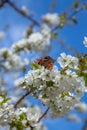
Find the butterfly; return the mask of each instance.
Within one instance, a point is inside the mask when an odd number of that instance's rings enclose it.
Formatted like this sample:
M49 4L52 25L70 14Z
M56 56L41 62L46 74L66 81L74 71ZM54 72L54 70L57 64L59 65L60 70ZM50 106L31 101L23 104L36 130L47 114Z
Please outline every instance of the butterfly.
M49 56L45 56L47 57L44 57L40 59L39 58L37 63L42 66L43 66L48 69L51 70L53 67L53 65L56 60L53 59Z

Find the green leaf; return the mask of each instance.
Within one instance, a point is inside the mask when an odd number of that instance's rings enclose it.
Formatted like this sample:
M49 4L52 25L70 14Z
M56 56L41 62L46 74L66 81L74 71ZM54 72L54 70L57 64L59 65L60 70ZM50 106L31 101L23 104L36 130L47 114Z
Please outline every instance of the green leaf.
M35 63L32 63L31 66L35 69L40 69L41 67L41 66Z
M77 24L78 22L76 17L73 17L72 19L73 23Z
M25 120L26 114L24 112L20 115L20 120L21 122L24 118Z
M4 58L6 59L8 55L8 51L6 50L3 55Z
M46 85L49 87L53 86L53 82L52 81L48 81L47 80Z
M61 97L64 98L65 96L69 96L69 93L63 92L62 93Z
M79 4L78 2L74 2L73 4L75 8L78 8Z
M11 101L11 98L7 98L7 93L3 94L0 94L0 96L4 97L3 98L3 102L2 100L1 104L8 102L10 99Z
M47 99L47 95L45 94L41 97L45 99L46 97Z
M57 32L55 33L51 33L52 38L57 38L58 34Z
M10 98L6 98L6 100L5 98L3 102L5 103L10 100L12 99Z
M66 19L66 13L65 12L60 16L60 19L63 23Z
M85 86L87 86L87 74L85 74L84 77L85 82Z
M64 23L63 22L59 24L58 27L58 28L62 29L64 27Z
M14 119L10 124L10 130L12 130L15 126L16 128L16 130L24 130L25 127L23 126L21 121Z
M83 4L82 9L86 10L87 8L87 4Z

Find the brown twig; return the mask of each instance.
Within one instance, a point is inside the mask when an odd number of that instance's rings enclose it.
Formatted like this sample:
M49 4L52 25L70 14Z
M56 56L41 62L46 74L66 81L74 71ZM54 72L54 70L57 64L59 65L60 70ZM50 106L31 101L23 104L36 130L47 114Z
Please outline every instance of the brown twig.
M33 130L35 128L31 126L30 125L30 130Z
M17 105L27 96L32 92L30 91L27 92L18 100L14 106L14 108L17 108Z
M83 8L81 7L78 8L73 11L72 13L73 7L72 5L71 7L64 11L65 14L69 14L67 13L72 12L69 16L66 16L66 20L62 23L66 25L68 20L70 20L79 12L83 10ZM52 31L54 31L58 29L58 25L55 27L54 27ZM78 4L79 4L84 0L77 0Z
M7 0L7 3L17 12L28 19L29 20L34 23L34 25L40 26L39 22L38 22L29 15L25 13L17 7L14 3L9 0Z
M74 4L73 6L71 5L70 7L66 8L65 13L68 14L70 12L74 9ZM84 0L76 0L76 4L77 2L79 6Z
M81 7L75 10L74 11L71 15L67 17L67 21L68 20L70 19L74 16L79 12L83 10L83 8Z
M47 109L38 120L37 122L38 124L45 115L46 115L49 110L49 106Z
M82 130L87 130L87 119L85 119L84 124Z
M87 53L82 56L83 57L85 58L87 55Z
M82 55L79 61L80 62L82 62L83 58L87 57L87 53L83 55Z
M4 6L4 4L8 1L6 0L0 0L0 8Z

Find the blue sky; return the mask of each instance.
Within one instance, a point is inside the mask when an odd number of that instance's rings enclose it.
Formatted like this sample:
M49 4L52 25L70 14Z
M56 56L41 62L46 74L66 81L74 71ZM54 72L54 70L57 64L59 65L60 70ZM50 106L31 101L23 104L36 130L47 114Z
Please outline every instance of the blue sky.
M27 28L30 22L25 18L16 13L13 9L8 6L7 5L4 9L0 9L0 30L2 30L7 23L8 25L9 23L10 27L6 32L6 34L4 40L0 41L0 47L10 47L12 43L13 43L22 38L24 30ZM84 36L87 36L87 11L82 11L84 12L81 12L76 15L78 18L78 24L70 27L69 26L65 26L63 30L62 28L59 32L59 39L65 39L65 44L69 46L74 46L80 53L87 52L87 50L84 46L83 44L83 40ZM30 12L35 13L35 19L40 20L41 15L43 15L50 11L49 6L51 2L52 4L52 0L22 0L18 2L18 6L26 5ZM48 130L74 130L81 130L83 123L78 123L68 122L65 118L63 119L49 120L45 121L45 123L48 127ZM53 11L53 12L62 13L64 10L65 9L71 5L74 0L56 0L56 7ZM70 53L65 49L63 47L62 49L60 44L53 41L52 44L53 49L50 51L49 55L56 59L59 55L60 53L64 51L68 53ZM86 94L85 97L84 96L83 100L86 100L87 98ZM32 53L31 57L33 55Z

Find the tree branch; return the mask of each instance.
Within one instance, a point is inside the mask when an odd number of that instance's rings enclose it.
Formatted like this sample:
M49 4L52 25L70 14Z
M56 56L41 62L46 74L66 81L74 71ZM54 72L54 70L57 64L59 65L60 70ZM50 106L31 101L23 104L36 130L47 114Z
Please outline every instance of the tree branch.
M32 22L33 22L34 25L40 26L39 22L38 22L29 15L24 13L24 12L17 7L14 3L9 0L7 0L7 2L14 10L20 14L25 17Z
M83 55L82 56L79 61L80 62L82 62L83 58L87 57L87 53Z
M47 109L38 120L37 122L38 124L47 113L49 110L49 106Z
M75 10L74 11L71 15L67 17L67 20L69 20L79 12L83 10L83 8L81 7Z
M27 92L18 100L14 106L14 108L17 108L18 104L27 96L32 92L30 91Z
M84 125L82 129L83 130L87 130L87 119L85 119Z
M78 13L84 9L81 7L80 7L76 9L73 10L73 8L73 6L71 6L71 7L64 11L64 13L68 15L69 12L71 12L72 12L70 15L68 16L66 16L66 19L63 23L65 26L68 20L72 20L73 17ZM52 31L54 31L58 29L58 25L55 27L54 27ZM78 4L79 4L84 1L82 0L77 0ZM73 12L72 11L72 10L74 11Z

